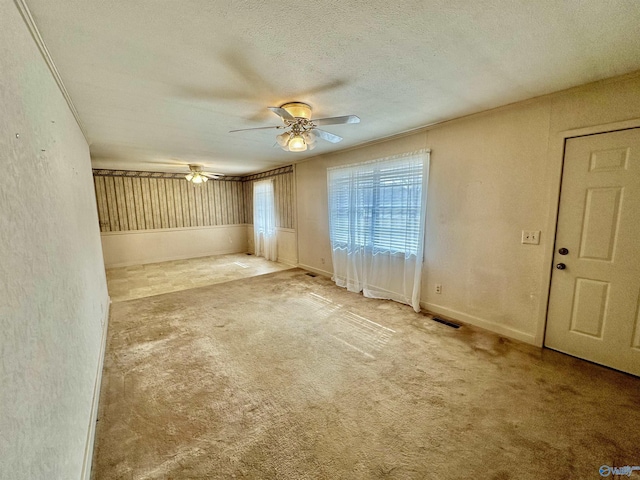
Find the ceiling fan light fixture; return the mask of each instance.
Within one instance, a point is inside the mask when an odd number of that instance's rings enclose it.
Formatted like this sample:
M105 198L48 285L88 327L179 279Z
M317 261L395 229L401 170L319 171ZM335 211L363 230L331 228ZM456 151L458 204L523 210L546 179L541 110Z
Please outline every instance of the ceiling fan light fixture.
M240 132L248 130L281 129L286 129L282 134L276 136L276 142L284 151L301 152L313 149L318 138L335 144L343 140L341 136L316 128L323 125L359 123L361 119L355 115L348 115L311 120L312 110L311 105L301 102L287 102L278 107L267 107L281 119L284 125L260 127L232 130L228 133Z
M276 140L278 144L282 147L286 147L289 141L290 135L288 132L286 132L276 136Z
M203 172L203 165L189 164L190 173L185 175L185 179L195 185L205 183L211 178L215 180L219 179L225 176L225 174L219 173Z
M290 139L288 146L289 150L293 152L301 152L307 150L307 145L301 135L293 135Z
M303 138L306 144L307 143L308 145L314 143L316 139L316 135L311 131L305 131L302 135Z

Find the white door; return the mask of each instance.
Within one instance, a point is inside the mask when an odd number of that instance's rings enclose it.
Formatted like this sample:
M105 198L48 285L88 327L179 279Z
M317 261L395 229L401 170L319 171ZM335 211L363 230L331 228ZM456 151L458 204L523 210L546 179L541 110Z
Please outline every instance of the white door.
M566 143L554 262L546 329L545 346L575 356L640 376L640 128L568 139Z

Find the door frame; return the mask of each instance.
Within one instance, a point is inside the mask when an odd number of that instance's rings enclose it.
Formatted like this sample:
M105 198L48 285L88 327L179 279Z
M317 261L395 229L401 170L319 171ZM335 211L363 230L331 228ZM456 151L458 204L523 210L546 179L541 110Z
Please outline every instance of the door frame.
M542 278L540 284L543 288L538 315L538 325L534 340L535 346L544 347L544 343L548 318L548 313L553 267L553 260L555 252L562 179L566 141L572 138L612 132L636 128L640 128L640 117L629 120L616 122L562 131L553 134L549 141L548 158L552 159L548 173L548 194L550 199L549 210L545 227L547 232L553 232L553 236L547 236L551 240L544 243L544 252L543 256L546 267L542 269Z

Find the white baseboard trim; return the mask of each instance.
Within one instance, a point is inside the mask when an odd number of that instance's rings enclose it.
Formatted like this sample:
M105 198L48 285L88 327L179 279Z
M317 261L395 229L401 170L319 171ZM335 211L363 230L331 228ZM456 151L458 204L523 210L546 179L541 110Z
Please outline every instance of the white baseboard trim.
M93 455L99 401L106 346L109 316L111 300L107 296L107 306L104 318L102 320L102 333L101 344L98 361L98 366L94 386L91 409L84 454L83 466L81 476L81 480L90 480Z
M247 253L244 251L239 251L235 249L228 249L209 252L202 252L171 256L154 257L141 261L130 261L113 264L105 264L105 268L117 268L136 265L158 263L170 261L204 257L217 255L221 255L237 253Z
M462 312L438 305L424 302L420 302L421 308L431 313L440 314L455 320L485 329L506 337L524 342L533 345L537 346L535 335L520 331L516 329L503 325L478 317L466 314Z
M292 266L297 266L297 261L294 259L288 259L279 257L277 260L277 262Z
M298 267L318 274L327 277L331 278L333 275L333 273L325 270L315 268L305 264L298 263L297 265Z

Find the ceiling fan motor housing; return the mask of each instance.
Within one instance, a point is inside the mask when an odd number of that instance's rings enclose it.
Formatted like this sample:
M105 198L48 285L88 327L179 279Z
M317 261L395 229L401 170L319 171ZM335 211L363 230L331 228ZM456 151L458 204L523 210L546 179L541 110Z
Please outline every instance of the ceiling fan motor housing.
M279 106L296 118L303 118L309 120L311 117L312 110L311 106L305 103L301 102L290 102Z

